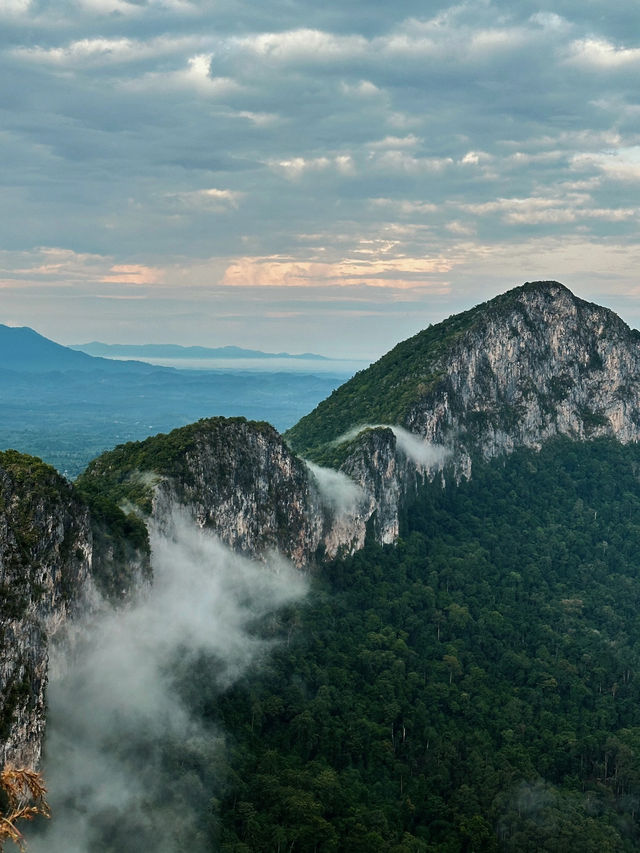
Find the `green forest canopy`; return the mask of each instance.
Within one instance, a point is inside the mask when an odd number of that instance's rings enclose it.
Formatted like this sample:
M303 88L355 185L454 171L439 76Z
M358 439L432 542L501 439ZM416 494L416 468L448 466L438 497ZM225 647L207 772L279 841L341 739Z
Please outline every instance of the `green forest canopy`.
M283 615L287 639L244 683L204 704L206 717L231 733L230 788L220 805L218 842L224 851L439 851L619 851L638 849L640 786L640 450L607 440L580 444L558 439L538 454L528 450L475 468L473 479L458 486L427 485L408 512L399 545L382 548L372 545L349 559L333 561L318 579L309 601ZM206 672L191 685L201 701L206 694Z

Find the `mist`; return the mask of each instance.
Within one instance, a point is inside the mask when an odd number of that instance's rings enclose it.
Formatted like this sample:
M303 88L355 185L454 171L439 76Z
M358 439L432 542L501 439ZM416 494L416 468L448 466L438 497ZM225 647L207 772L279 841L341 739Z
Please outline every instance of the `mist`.
M339 515L354 512L364 497L364 490L345 474L334 469L322 467L305 459L306 465L313 477L323 502Z
M365 424L353 428L336 439L335 444L340 444L354 439L363 431L369 429L390 429L394 434L398 450L406 456L416 465L423 468L441 468L450 454L449 450L443 446L428 441L422 437L396 425L376 424Z
M49 692L49 711L44 768L53 814L52 820L28 841L31 853L95 853L99 851L173 853L211 851L215 817L211 802L224 785L225 765L224 734L206 722L206 701L227 688L269 649L269 642L257 636L256 622L306 594L304 577L275 554L265 563L254 562L230 552L214 537L180 515L173 515L168 528L150 530L154 582L133 604L117 610L105 607L76 631L76 641L52 650Z
M423 438L399 426L390 426L395 436L398 449L419 467L441 467L451 453L447 448L427 441Z

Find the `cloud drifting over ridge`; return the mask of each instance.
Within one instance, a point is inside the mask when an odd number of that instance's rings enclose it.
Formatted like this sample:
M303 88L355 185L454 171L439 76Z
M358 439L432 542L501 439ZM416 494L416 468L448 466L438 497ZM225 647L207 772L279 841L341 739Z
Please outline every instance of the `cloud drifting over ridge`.
M1 4L0 71L6 81L0 138L4 197L13 214L0 231L0 250L35 254L41 245L109 259L114 266L160 269L164 295L149 294L144 306L152 330L167 328L174 342L227 343L269 345L286 333L288 349L320 339L329 322L341 335L344 353L377 355L402 336L525 279L557 277L582 294L609 302L636 293L638 205L635 198L640 140L635 89L640 44L633 38L638 7L630 0L617 4L614 16L604 1L563 3L562 13L542 12L531 3L449 3L432 12L416 0L380 9L364 3L231 4L160 0L141 4L118 0L63 0L61 4L7 0ZM94 293L90 276L73 281L80 300L73 311L56 311L64 292L49 290L42 331L72 342L83 322L91 337L104 337L118 316L126 333L128 316L88 310ZM244 295L229 292L227 285L265 286L288 287L287 295L272 294L279 315L303 312L302 324L255 323ZM29 306L10 272L3 279L3 296L16 321L29 322ZM328 307L299 290L332 288L336 282L348 289L353 304ZM238 318L232 340L212 339L223 332L217 302L231 303ZM305 274L298 276L280 266L280 276L257 276L267 258L287 258ZM183 288L209 263L211 272L205 284L211 303ZM572 249L579 242L589 262L577 267ZM552 270L543 250L555 240ZM402 302L406 289L417 289L410 307ZM349 335L365 304L367 320ZM508 253L513 260L509 271L500 262ZM139 281L106 281L133 288ZM200 299L199 310L188 310L191 299ZM374 249L363 264L365 243Z
M421 468L441 468L451 453L446 447L432 443L421 436L411 432L397 425L375 424L360 424L339 437L334 443L338 444L352 440L363 431L369 429L388 429L392 431L396 439L396 445L399 451L409 458L415 465Z

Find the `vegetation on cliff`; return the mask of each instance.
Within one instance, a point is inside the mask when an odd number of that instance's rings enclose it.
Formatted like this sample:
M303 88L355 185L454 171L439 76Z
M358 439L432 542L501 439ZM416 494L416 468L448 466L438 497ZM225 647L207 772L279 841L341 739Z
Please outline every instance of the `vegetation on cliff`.
M480 308L455 315L436 325L431 326L399 344L368 368L357 373L284 434L285 438L296 452L315 461L322 461L333 452L328 445L357 425L402 423L412 404L436 387L445 372L444 357L452 345L478 321Z
M3 566L0 607L1 622L21 616L31 602L38 601L44 592L37 579L44 561L59 556L59 584L64 599L71 600L76 592L73 587L74 565L84 559L84 553L73 554L73 541L86 511L72 487L56 470L39 459L13 450L0 452L0 511L3 521L3 529L0 535L0 552ZM66 527L62 541L58 544L56 535L48 530L48 518L55 515L60 518L67 515L70 522Z
M5 850L5 842L12 841L21 851L25 850L24 838L19 824L25 821L32 821L36 816L50 817L50 811L46 798L46 790L41 774L36 771L26 768L15 768L7 765L0 772L0 851Z

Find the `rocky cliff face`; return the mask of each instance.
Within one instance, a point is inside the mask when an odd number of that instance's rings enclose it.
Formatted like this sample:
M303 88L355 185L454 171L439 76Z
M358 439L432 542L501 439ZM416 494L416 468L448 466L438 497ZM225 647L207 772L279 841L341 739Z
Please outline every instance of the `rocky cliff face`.
M211 529L232 549L251 556L275 549L300 566L307 562L320 543L325 520L319 495L303 462L290 451L274 428L269 425L237 419L216 418L201 422L199 429L192 430L192 440L180 455L169 468L159 474L153 492L151 517L162 523L176 506L184 507L201 527Z
M460 471L468 475L474 452L487 459L521 446L536 447L553 436L564 435L580 440L609 435L624 443L638 440L640 433L640 336L609 310L580 300L558 282L528 284L481 308L475 325L458 340L442 365L444 375L433 392L414 402L405 415L404 426L428 440L444 444L453 449Z
M395 437L391 431L373 431L355 441L349 469L339 472L310 465L294 454L274 428L265 423L217 417L209 419L142 442L127 444L97 458L78 483L83 494L105 494L122 507L131 507L159 525L171 525L173 512L178 506L202 527L212 530L229 548L249 556L260 556L275 549L301 568L323 557L362 547L370 518L381 541L393 541L397 536L397 472L403 463L395 454Z
M558 282L538 282L525 285L414 336L346 383L286 435L294 448L316 461L327 461L353 477L374 498L378 535L381 541L392 541L397 530L398 510L421 477L433 477L442 466L442 457L418 459L404 453L381 427L365 430L354 443L353 433L369 424L399 424L428 446L444 448L456 478L471 476L473 458L488 459L521 447L539 448L544 441L562 434L581 441L607 435L624 443L640 439L640 333L633 331L611 311L579 299ZM383 465L371 449L372 442L387 447Z
M87 590L91 552L88 512L73 495L71 486L51 468L38 460L8 450L0 456L0 767L6 763L36 768L40 757L45 719L45 694L47 679L49 641L64 624Z

